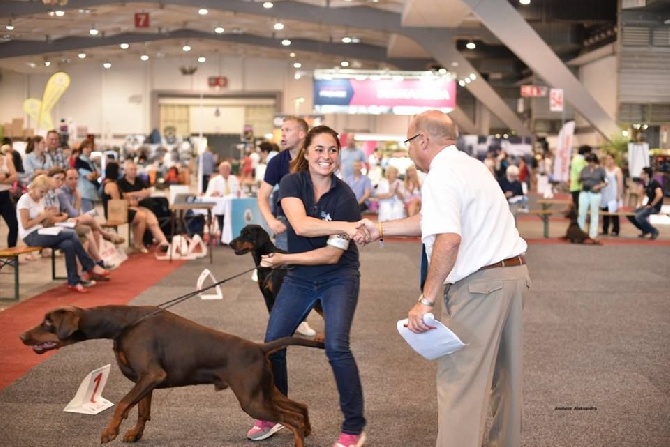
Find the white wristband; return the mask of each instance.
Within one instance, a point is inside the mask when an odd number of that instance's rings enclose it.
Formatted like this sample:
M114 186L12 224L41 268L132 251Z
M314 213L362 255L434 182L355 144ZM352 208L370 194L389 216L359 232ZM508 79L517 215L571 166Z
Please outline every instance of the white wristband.
M344 237L340 235L331 235L328 239L327 244L334 247L342 250L345 251L348 249L349 244L349 240Z

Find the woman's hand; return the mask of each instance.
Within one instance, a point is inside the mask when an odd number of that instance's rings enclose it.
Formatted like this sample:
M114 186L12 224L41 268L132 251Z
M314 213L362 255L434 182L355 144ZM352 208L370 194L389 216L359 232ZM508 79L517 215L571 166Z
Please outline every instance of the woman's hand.
M282 255L281 253L269 253L271 254L261 256L261 260L260 267L271 268L275 268L281 265L281 261Z

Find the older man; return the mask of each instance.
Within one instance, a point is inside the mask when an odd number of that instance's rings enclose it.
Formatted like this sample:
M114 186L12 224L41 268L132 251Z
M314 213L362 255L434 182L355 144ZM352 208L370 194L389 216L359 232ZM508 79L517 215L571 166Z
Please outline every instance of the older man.
M48 130L46 138L46 142L47 150L46 155L51 161L52 166L61 168L65 169L69 167L67 160L60 145L61 145L60 134L55 130Z
M437 387L438 407L438 435L436 446L481 447L490 403L493 407L493 421L489 435L489 444L504 447L520 446L522 403L521 321L522 293L530 283L525 257L526 243L519 235L514 220L501 189L484 164L457 149L455 145L458 134L456 126L448 116L441 111L431 110L416 116L410 123L405 143L417 168L427 173L422 188L423 205L420 214L407 218L377 223L364 219L365 232L361 231L356 239L368 242L391 235L422 236L429 264L423 291L408 313L408 328L416 333L429 331L423 317L430 312L443 290L443 320L466 344L466 348L438 359Z
M210 178L205 195L208 197L216 197L237 196L240 191L240 186L237 176L231 175L232 169L231 164L227 161L222 161L218 167L218 176ZM219 231L223 232L224 215L216 215L219 227Z

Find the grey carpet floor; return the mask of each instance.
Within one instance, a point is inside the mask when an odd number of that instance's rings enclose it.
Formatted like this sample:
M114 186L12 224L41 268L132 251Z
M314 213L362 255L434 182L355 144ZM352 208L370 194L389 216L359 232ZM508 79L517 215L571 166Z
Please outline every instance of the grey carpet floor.
M524 422L523 443L524 447L670 446L670 356L667 342L670 338L670 252L667 247L535 245L528 252L533 287L524 299ZM362 291L352 334L354 351L360 369L365 393L368 445L382 447L434 445L436 430L435 364L416 355L397 334L394 323L404 316L416 298L419 246L412 242L387 242L382 249L375 245L362 248ZM103 396L115 403L132 387L116 367L110 341L104 339L67 347L0 393L0 447L73 447L98 445L100 433L110 419L113 408L95 416L62 412L87 372L111 362L112 368ZM229 391L215 392L211 385L155 391L152 416L140 446L193 447L249 447L245 434L252 422ZM292 398L309 404L314 434L305 440L308 447L330 447L338 435L341 419L333 377L322 351L294 346L288 350ZM223 285L223 301L192 299L173 307L173 311L202 324L257 341L263 337L267 314L256 284L246 275ZM237 257L226 247L216 248L213 267L205 260L189 261L175 273L141 294L130 304L158 304L193 290L201 269L210 267L219 281L253 266L250 256ZM285 430L258 446L292 446L292 436ZM309 322L316 330L323 327L317 314L310 315ZM136 416L134 411L121 429L129 429ZM121 445L120 437L109 445Z

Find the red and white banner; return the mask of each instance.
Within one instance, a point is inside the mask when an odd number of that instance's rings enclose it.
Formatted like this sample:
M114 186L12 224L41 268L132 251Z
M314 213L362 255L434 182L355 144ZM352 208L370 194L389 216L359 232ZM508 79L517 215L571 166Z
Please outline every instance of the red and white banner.
M569 121L564 124L560 132L558 137L553 166L553 182L565 182L569 181L569 170L575 125L575 121Z
M558 112L562 112L564 108L564 100L563 89L559 89L551 88L550 91L549 97L550 111Z

